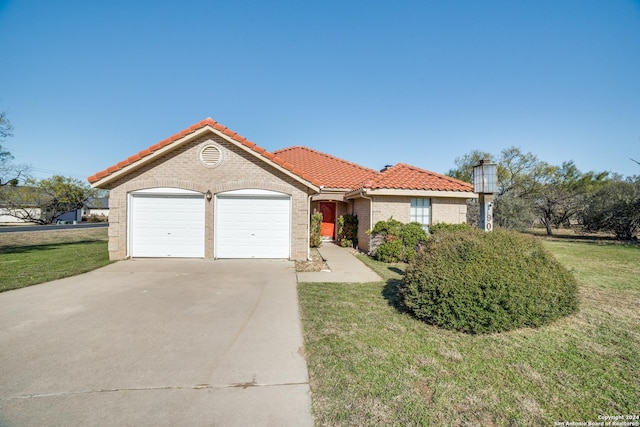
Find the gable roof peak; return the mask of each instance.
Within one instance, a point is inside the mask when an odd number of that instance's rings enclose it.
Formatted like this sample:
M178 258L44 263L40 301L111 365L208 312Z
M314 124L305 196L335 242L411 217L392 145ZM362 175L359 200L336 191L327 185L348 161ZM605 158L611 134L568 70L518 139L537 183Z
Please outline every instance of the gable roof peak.
M319 186L319 183L314 178L295 168L294 166L278 156L273 154L211 118L207 117L185 129L143 150L112 166L89 177L88 178L89 183L96 186L103 185L105 179L110 180L109 176L118 176L116 174L127 174L129 170L136 168L140 165L144 164L156 156L167 152L167 150L172 150L172 145L180 144L189 140L189 135L193 134L205 128L209 128L211 132L221 134L221 136L241 146L267 162L274 164L274 166L279 167L303 181L306 185Z

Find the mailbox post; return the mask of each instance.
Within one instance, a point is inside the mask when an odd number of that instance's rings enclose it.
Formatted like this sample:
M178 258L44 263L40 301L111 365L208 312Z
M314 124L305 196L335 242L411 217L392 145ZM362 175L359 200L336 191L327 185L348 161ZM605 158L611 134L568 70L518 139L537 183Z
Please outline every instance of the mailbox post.
M474 185L474 192L479 195L480 216L479 221L480 228L487 232L493 231L493 194L497 192L497 165L491 162L487 159L483 159L474 168L474 173L473 177Z

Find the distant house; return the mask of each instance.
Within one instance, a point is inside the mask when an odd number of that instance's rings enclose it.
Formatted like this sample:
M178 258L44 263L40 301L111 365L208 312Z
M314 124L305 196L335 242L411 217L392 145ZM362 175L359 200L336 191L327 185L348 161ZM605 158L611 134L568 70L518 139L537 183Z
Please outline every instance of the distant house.
M98 198L91 198L86 202L84 207L82 210L82 218L86 219L93 215L98 216L103 216L108 219L109 213L109 197L100 197Z
M359 217L358 245L368 251L370 243L367 231L378 221L392 217L403 222L418 221L426 227L436 222L461 223L466 221L466 199L476 198L471 184L403 163L376 171L307 147L295 147L269 152L224 126L208 118L88 178L93 187L110 190L109 247L111 260L136 257L264 258L304 259L308 257L310 216L316 210L323 214L323 233L335 239L337 217L348 212Z
M0 206L0 224L23 224L27 222L23 219L10 215L9 216L10 210ZM40 208L31 207L27 207L29 214L33 217L39 218L41 216L41 212Z
M11 208L12 204L8 201L14 199L21 187L8 185L0 187L0 224L22 224L28 222L19 216L10 215L16 213L16 209ZM34 203L25 203L20 205L19 211L22 211L23 217L41 218L42 210Z
M76 209L76 210L68 212L65 213L59 216L56 220L57 223L78 223L82 221L82 209Z
M6 187L0 187L0 224L19 224L30 223L29 219L33 219L38 220L44 217L51 218L51 212L43 212L38 203L26 202L26 200L34 200L33 193L40 191L33 187ZM108 198L97 198L89 200L84 208L67 212L57 217L55 222L60 223L66 223L81 222L85 215L103 215L108 218ZM8 192L24 190L26 188L31 189L32 193L24 197L25 203L15 204L14 198L11 203L3 203L2 195Z

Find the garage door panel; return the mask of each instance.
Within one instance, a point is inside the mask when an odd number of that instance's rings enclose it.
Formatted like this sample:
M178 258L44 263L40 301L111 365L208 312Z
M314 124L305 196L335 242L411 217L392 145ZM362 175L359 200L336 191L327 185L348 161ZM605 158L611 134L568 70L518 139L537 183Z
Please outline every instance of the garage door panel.
M290 252L290 199L281 197L231 197L219 196L216 201L216 258L289 258Z
M199 195L194 196L140 195L134 195L132 199L131 246L131 255L135 257L204 257L204 198Z

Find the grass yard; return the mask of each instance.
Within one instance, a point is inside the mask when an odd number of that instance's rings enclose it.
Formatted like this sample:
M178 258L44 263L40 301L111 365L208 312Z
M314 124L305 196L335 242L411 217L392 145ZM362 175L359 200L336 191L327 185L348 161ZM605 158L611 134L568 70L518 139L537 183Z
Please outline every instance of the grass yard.
M499 334L473 336L439 329L420 322L396 309L397 286L402 276L403 265L387 265L363 258L387 282L363 284L300 283L298 287L310 376L314 416L317 425L479 425L483 426L552 425L556 422L598 422L600 415L640 415L640 252L640 246L548 241L544 244L566 266L575 273L580 285L580 310L576 314L539 329L525 329Z
M92 228L88 229L0 233L0 292L24 287L79 274L93 270L109 263L107 247L107 228Z

